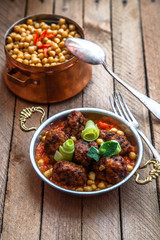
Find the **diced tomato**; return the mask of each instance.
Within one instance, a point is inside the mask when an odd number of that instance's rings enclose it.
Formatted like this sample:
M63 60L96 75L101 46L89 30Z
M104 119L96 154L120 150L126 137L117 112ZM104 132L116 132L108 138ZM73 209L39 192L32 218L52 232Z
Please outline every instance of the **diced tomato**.
M48 156L46 154L43 158L44 162L47 164L50 162Z
M101 129L108 129L109 128L109 124L101 121L98 121L97 126Z
M45 150L44 149L44 145L38 145L36 149L36 151L42 155L43 154Z
M131 145L130 150L131 148L131 152L135 152L135 147Z

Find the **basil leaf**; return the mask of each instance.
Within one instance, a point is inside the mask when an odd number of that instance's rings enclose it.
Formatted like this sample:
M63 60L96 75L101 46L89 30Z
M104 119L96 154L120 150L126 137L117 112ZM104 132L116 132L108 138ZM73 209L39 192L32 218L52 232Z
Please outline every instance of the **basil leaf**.
M98 162L100 157L99 154L99 150L92 146L89 150L87 154L87 156L91 157L92 158L97 162Z
M114 140L110 140L112 141L109 141L102 143L99 149L99 153L104 157L110 157L114 155L118 155L120 153L121 149L121 147L118 141Z

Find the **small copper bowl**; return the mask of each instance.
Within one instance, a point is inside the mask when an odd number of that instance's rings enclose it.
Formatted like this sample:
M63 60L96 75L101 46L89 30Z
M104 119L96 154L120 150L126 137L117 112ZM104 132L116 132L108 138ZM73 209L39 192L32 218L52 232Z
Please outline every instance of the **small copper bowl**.
M77 58L73 57L68 61L55 66L45 67L39 67L27 65L19 62L10 55L6 47L4 47L6 56L6 65L4 71L4 78L7 85L10 90L19 97L29 101L40 103L50 103L59 102L67 99L74 96L83 90L83 89L88 83L91 77L92 69L91 65L83 62ZM77 23L70 19L59 15L45 14L26 17L14 23L7 31L5 35L5 46L7 36L12 32L15 25L20 24L26 23L27 19L31 18L33 20L39 22L45 22L48 24L54 23L58 23L60 18L65 18L68 23L75 25L79 34L84 38L84 34L82 29Z

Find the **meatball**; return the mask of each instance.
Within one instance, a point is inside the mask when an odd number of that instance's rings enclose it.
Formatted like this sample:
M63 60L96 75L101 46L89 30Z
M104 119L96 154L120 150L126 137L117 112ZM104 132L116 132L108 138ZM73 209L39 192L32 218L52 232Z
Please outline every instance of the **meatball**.
M129 152L131 151L131 145L125 136L121 136L114 132L112 132L104 130L100 130L100 138L101 138L105 141L115 140L118 141L122 149L120 153L120 155L124 155Z
M84 167L80 165L78 165L72 162L61 160L54 165L53 170L53 174L52 176L54 181L55 181L62 184L62 185L73 186L73 187L82 186L86 183L87 179L87 176L86 171Z
M73 111L68 115L67 119L66 124L64 131L70 136L74 136L78 139L81 138L81 133L84 129L86 121L86 120L82 113L77 111Z
M91 146L93 146L98 149L98 146L96 142L87 142L82 139L81 139L77 141L76 140L75 147L75 152L73 161L84 166L84 167L88 168L91 162L92 162L92 158L88 156L87 155L88 152Z
M124 179L124 178L127 174L127 171L124 159L122 156L118 155L119 156L108 157L104 157L100 159L97 163L95 162L93 166L93 170L95 171L96 175L96 179L99 180L106 181L111 184L115 184L119 182Z
M57 150L58 150L60 145L61 145L68 139L64 131L56 129L53 129L49 130L46 136L44 147L47 154L51 161L51 162L55 161L54 159L54 155L56 151Z

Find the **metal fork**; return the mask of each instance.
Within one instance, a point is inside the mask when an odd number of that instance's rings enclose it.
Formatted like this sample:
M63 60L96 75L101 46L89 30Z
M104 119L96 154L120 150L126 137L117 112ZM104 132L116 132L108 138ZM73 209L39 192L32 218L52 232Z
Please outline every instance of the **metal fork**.
M152 152L155 158L160 162L160 155L148 139L143 132L139 129L139 125L137 121L129 109L121 93L113 95L112 94L112 99L110 96L109 98L111 106L114 112L119 115L125 119L134 127L135 127L140 136L141 136L148 146Z

